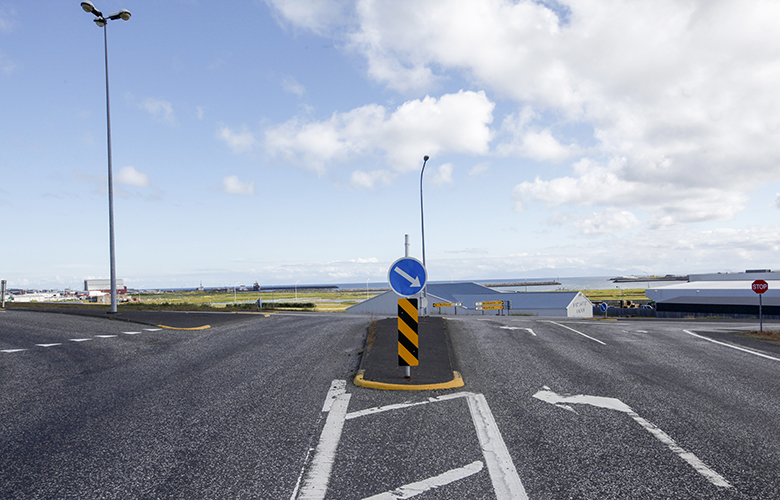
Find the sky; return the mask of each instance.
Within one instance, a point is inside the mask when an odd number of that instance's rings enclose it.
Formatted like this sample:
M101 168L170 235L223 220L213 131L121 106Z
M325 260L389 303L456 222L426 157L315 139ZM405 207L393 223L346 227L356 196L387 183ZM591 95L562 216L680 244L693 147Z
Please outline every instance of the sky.
M724 272L780 268L780 29L780 3L773 1L689 0L641 2L610 0L251 0L234 2L94 0L95 7L107 15L125 8L132 19L110 21L107 27L109 67L117 276L130 288L337 283L386 283L389 266L404 253L404 237L409 234L411 256L422 260L420 182L424 156L430 157L422 174L426 267L431 281ZM83 288L83 279L109 277L108 175L103 32L78 2L0 0L0 276L12 288Z

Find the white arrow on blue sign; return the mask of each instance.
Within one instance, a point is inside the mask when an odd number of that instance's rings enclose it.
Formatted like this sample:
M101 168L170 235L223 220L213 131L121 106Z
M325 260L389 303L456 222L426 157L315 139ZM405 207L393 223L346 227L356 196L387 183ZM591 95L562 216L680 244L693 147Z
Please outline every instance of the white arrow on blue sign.
M388 274L388 280L391 287L397 294L406 297L415 295L423 289L427 280L427 274L425 268L419 260L411 257L405 257L397 260L391 265Z
M602 312L606 312L608 308L608 304L605 302L604 302L600 304L600 311Z

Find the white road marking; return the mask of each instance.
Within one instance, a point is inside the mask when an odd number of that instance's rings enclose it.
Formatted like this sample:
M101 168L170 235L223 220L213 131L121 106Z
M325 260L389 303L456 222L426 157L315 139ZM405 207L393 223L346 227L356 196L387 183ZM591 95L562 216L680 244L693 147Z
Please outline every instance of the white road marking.
M622 412L627 414L649 432L713 484L720 487L727 488L733 487L723 477L708 467L694 454L683 449L667 434L655 425L641 417L627 405L618 399L613 398L583 395L565 396L560 395L545 388L545 390L537 392L533 397L554 405L577 404L585 404L593 406Z
M751 354L771 360L780 361L780 358L778 358L771 356L742 347L736 346L723 342L714 340L704 336L696 334L691 331L687 330L682 330L686 333L695 337L706 340L713 343L724 346Z
M75 339L68 339L69 341L76 342L83 342L93 340L90 338L77 338Z
M637 333L648 333L648 331L644 330L637 330Z
M25 351L28 349L6 349L4 350L0 350L0 352L7 353L12 353Z
M603 345L607 345L603 341L596 339L590 336L565 325L558 323L554 321L545 321L545 322L554 324L561 327L565 328L574 332L589 339L599 343Z
M329 412L335 399L339 396L346 393L346 380L333 380L323 405L322 412Z
M122 332L123 334L132 335L136 335L142 333L138 331L129 331L127 332Z
M397 404L371 408L347 414L346 419L351 419L382 412L407 408L415 406L466 397L472 418L488 469L497 499L502 500L522 500L528 498L516 470L484 395L467 392L459 392L418 402Z
M521 327L505 326L501 326L500 329L515 330L525 330L532 334L533 336L537 336L533 329L529 328Z
M47 348L50 347L62 345L61 343L52 343L50 344L36 344L36 346Z
M425 480L405 485L392 491L387 492L364 498L363 500L387 500L408 499L436 488L447 485L451 483L470 476L479 472L483 469L483 463L480 461L476 461L463 467L451 470L444 473Z
M96 335L97 338L113 338L117 337L117 335Z
M340 439L351 394L345 393L336 397L332 404L324 427L310 468L303 483L300 493L297 498L309 500L320 500L324 498L335 458L335 453Z
M527 495L492 414L483 394L471 394L467 399L479 441L481 445L496 496L497 500L528 500Z
M473 393L462 392L435 397L431 397L424 401L403 403L388 405L380 407L376 407L348 413L346 416L346 421L364 416L388 411L392 411L416 406L453 399L467 397Z
M163 329L159 328L145 328L142 330L152 332L156 331L160 331Z

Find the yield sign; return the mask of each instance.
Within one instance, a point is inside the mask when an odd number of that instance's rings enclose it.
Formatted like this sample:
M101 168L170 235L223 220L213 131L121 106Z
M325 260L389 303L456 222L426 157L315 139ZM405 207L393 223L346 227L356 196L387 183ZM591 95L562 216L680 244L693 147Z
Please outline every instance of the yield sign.
M420 261L411 257L405 257L397 260L391 265L388 274L388 280L391 287L398 295L407 297L412 296L420 292L425 285L427 278L426 270Z

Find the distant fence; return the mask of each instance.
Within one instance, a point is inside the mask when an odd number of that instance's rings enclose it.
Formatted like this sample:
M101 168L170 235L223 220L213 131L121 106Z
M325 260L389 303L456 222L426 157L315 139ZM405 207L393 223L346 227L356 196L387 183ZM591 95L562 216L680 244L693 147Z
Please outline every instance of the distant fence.
M752 314L716 311L716 310L702 312L690 311L658 311L654 309L646 308L623 308L610 306L607 311L607 317L648 317L674 319L697 318L718 318L741 319L753 319L758 320L759 317L757 312ZM604 313L600 309L598 305L593 305L593 317L603 317ZM763 314L763 319L770 320L775 320L780 319L780 315L774 314Z

